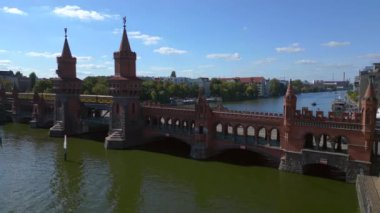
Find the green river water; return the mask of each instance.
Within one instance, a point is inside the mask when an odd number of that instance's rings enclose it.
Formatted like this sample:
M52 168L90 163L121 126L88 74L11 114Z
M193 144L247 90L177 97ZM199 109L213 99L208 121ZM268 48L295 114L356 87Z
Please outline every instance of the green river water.
M16 124L8 124L0 127L3 143L0 149L0 212L290 212L359 212L354 185L328 179L282 172L275 169L257 166L241 166L215 161L200 161L159 153L137 150L105 150L101 142L75 138L68 138L68 162L63 160L62 139L50 138L46 129L31 129L28 125Z

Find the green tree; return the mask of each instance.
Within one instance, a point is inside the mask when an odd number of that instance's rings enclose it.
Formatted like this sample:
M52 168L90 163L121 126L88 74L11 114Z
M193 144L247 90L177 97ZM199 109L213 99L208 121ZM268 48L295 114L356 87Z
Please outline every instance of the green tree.
M42 93L48 93L52 92L53 84L52 80L50 79L42 79L37 81L36 82L36 83L34 87L33 92Z
M82 83L82 93L86 94L103 95L107 94L108 92L108 82L107 77L103 76L91 76L85 78Z
M19 71L18 70L15 74L16 77L18 78L23 77L22 73Z
M176 78L176 72L174 71L172 71L170 77L172 78Z
M94 86L91 91L93 93L91 94L102 95L107 95L108 93L108 89L106 84L99 82L97 82Z
M11 81L7 79L0 78L0 83L4 90L7 92L11 91L13 87L13 85L12 81Z
M245 92L245 96L249 98L257 98L258 94L258 90L256 84L254 84L246 86Z
M37 79L37 75L33 72L32 73L31 72L29 76L30 82L30 89L33 90Z
M283 91L281 90L283 90L280 81L275 78L269 81L269 95L272 96L278 96L283 95Z

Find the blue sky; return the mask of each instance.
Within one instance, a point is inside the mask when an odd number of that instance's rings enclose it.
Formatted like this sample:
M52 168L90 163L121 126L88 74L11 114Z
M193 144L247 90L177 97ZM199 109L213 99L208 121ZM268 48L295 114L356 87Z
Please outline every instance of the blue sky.
M245 0L124 0L81 0L69 1L35 0L31 1L19 0L2 0L0 4L0 70L19 70L26 75L33 71L40 77L56 77L56 56L62 51L64 36L64 27L68 28L69 43L73 54L78 58L77 69L78 77L83 78L90 75L113 75L113 52L117 50L121 39L122 17L127 16L127 29L132 49L138 54L137 71L138 76L169 76L171 71L176 70L177 76L194 77L236 77L262 76L267 78L315 80L342 80L344 71L347 78L351 79L358 74L358 70L375 62L380 62L380 19L378 13L380 1L376 0Z

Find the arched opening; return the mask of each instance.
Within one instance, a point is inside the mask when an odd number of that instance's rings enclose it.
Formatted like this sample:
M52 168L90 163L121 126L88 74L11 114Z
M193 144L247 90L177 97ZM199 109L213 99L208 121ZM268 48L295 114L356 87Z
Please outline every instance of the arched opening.
M334 151L335 142L332 140L330 136L326 134L322 134L320 137L320 139L318 145L319 150L323 151L327 151L330 152Z
M332 179L341 181L345 181L346 177L346 173L340 169L326 164L308 164L303 166L303 174L314 176L322 177Z
M164 128L166 124L165 119L166 118L161 117L160 120L160 127L163 128Z
M264 166L269 167L278 168L279 164L279 159L277 159L271 156L243 149L227 149L229 150L225 150L221 153L210 158L208 159L210 160L237 165L248 166Z
M280 145L280 143L279 130L275 128L271 130L270 133L270 146L274 146L279 147Z
M267 143L267 142L266 138L267 140L266 129L263 127L259 129L258 136L258 144L262 145L266 145Z
M167 127L169 130L170 131L171 131L173 126L171 125L173 125L173 121L172 118L169 118L167 121Z
M312 149L316 148L313 146L316 144L315 139L315 138L312 133L307 133L304 137L304 148L307 149Z
M183 130L186 134L189 130L189 125L187 121L183 121L182 125L183 129Z
M223 125L220 123L218 123L215 128L217 129L215 129L216 131L216 137L219 141L220 140L224 139L223 129Z
M339 136L335 137L334 151L337 152L343 153L347 153L348 149L348 141L346 137L342 136Z
M158 121L157 118L154 117L150 119L153 119L151 120L152 122L153 127L156 127L158 125Z
M232 125L230 124L228 124L227 127L227 138L228 140L233 142L234 140L234 130Z
M242 125L238 125L236 128L236 142L241 143L245 143L245 136L244 127Z
M181 129L180 122L178 119L175 119L174 124L174 130L177 131Z
M246 133L247 131L247 143L252 143L252 144L256 141L255 134L255 128L251 126L248 127Z
M185 142L179 139L172 137L158 136L160 137L155 137L150 139L146 144L136 147L138 149L146 151L155 152L182 157L186 157L186 158L190 156L191 148L192 147Z
M195 125L195 121L191 121L191 124L190 129L191 133L194 133Z

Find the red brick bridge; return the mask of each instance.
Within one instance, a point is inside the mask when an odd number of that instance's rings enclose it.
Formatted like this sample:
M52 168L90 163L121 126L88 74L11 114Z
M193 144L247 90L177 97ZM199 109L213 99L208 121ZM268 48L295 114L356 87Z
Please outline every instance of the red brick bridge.
M57 70L58 78L54 79L54 94L46 94L18 93L16 88L10 93L5 93L1 88L0 92L1 116L6 116L7 109L14 121L30 121L32 127L50 127L50 136L62 137L64 134L73 135L89 132L96 123L108 127L108 134L104 144L107 149L122 149L140 145L157 137L171 137L179 139L191 147L190 156L195 159L205 159L231 149L243 149L269 157L277 161L280 170L303 173L309 165L327 166L339 169L345 173L347 181L353 182L359 173L369 174L377 171L376 166L377 146L379 139L376 133L376 120L377 102L372 84L368 86L365 96L361 101L361 113L347 113L337 114L330 112L326 115L319 111L313 113L306 108L297 111L297 98L293 91L290 81L284 99L283 114L234 111L226 109L221 105L212 108L208 104L201 90L194 108L182 108L146 102L141 104L139 97L141 90L141 80L136 77L136 53L131 50L124 24L124 29L119 51L114 53L115 65L115 74L109 78L109 96L80 95L81 80L76 77L76 58L71 55L66 35L61 56L57 57L58 68Z

